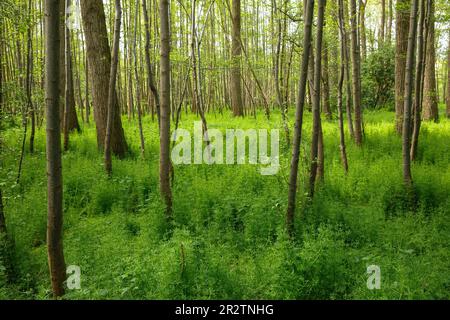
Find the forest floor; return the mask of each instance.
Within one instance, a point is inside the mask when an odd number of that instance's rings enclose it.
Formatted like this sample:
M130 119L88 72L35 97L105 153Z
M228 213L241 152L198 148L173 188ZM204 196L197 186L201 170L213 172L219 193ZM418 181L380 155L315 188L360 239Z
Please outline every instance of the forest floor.
M125 159L113 161L113 177L108 181L104 171L102 154L97 150L94 124L82 125L83 133L71 135L70 151L63 153L64 197L64 250L67 264L81 267L81 290L67 290L66 299L387 299L450 299L450 121L441 116L441 123L422 123L418 158L412 169L418 201L415 211L411 211L402 187L401 139L394 131L392 111L365 112L365 138L363 148L359 149L346 137L350 172L345 176L339 157L339 135L336 120L323 123L325 154L325 182L318 190L311 204L305 198L311 130L311 118L308 112L305 117L294 242L288 239L284 231L290 151L284 143L280 115L274 114L269 122L262 113L255 118L236 119L228 115L207 114L209 128L280 128L280 172L275 176L262 176L256 165L191 165L175 166L173 228L168 228L158 190L158 145L157 124L147 117L143 121L146 144L145 159L140 158L137 120L122 119L131 154ZM26 153L20 184L15 184L23 129L18 125L8 127L3 136L4 145L0 175L4 195L8 231L14 242L10 262L10 280L6 281L7 266L0 260L0 298L47 299L51 297L46 250L46 184L45 129L37 130L35 154ZM379 290L368 290L368 265L378 265L381 271L381 286ZM182 114L181 127L192 130L195 117ZM288 117L293 121L293 109Z

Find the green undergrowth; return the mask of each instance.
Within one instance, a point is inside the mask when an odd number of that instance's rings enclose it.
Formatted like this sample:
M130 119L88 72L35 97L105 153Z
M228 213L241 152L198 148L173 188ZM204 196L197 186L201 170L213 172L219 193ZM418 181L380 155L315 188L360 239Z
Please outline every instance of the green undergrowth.
M228 114L207 114L209 128L280 129L280 171L274 176L263 176L256 165L176 165L173 189L173 221L170 226L164 216L164 207L159 195L157 124L148 117L143 119L146 143L145 158L140 157L137 120L122 119L130 152L124 160L113 160L113 175L109 180L104 173L102 154L97 150L94 125L83 124L81 134L75 133L70 136L70 151L63 153L64 211L64 245L66 264L81 266L81 290L66 291L65 299L444 299L450 298L450 160L450 121L442 119L440 123L423 123L421 132L418 158L412 167L417 204L411 206L402 186L401 157L401 138L394 132L393 113L384 111L366 112L364 147L358 148L346 137L350 173L345 175L340 162L337 120L323 122L325 154L325 179L311 203L305 197L312 118L306 113L300 160L299 185L294 239L288 239L284 230L290 157L290 148L286 146L279 114L275 112L268 121L261 112L256 118L233 118ZM49 299L50 291L46 252L46 186L45 129L37 130L35 154L26 153L20 183L15 183L22 133L20 127L10 126L3 134L4 144L1 172L8 232L14 247L4 250L10 252L9 263L0 259L0 298L27 299ZM366 286L368 265L379 265L381 270L381 289L371 291ZM180 127L190 130L197 118L183 114ZM293 129L293 109L289 115Z

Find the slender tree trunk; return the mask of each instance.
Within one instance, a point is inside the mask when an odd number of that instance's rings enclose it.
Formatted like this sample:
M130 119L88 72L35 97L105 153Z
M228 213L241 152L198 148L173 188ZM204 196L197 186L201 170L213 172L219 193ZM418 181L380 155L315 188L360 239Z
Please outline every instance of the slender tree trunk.
M348 14L348 7L346 2L343 1L339 3L342 7L343 15L343 19L344 23L343 23L342 27L344 38L345 49L343 59L345 66L346 90L346 110L348 126L349 131L351 139L355 139L355 136L352 115L352 100L351 83L350 64L349 41L348 34L346 28L345 18Z
M360 0L359 3L359 9L360 25L360 29L361 49L362 59L365 60L367 56L367 44L366 33L365 18L365 14L366 10L367 0Z
M116 80L117 76L117 69L119 56L120 36L121 19L122 13L121 5L120 0L115 0L115 15L114 32L113 49L111 61L111 65L109 85L108 92L108 101L107 124L105 137L104 150L104 158L105 168L108 175L112 175L111 143L112 131L114 120L116 110L114 106L116 98L115 89Z
M395 66L395 114L396 129L398 134L402 134L403 115L404 105L405 74L407 49L408 45L409 22L410 4L410 0L397 0L396 9L396 43Z
M351 28L352 34L351 38L352 58L352 76L353 98L353 103L355 115L355 141L358 147L362 145L362 121L361 98L361 85L360 62L360 54L358 36L358 29L356 16L357 14L356 4L356 0L350 0L351 6Z
M141 97L140 89L140 85L137 54L137 38L138 20L138 16L140 12L139 9L139 0L136 0L135 5L135 20L134 22L135 26L133 43L134 65L135 78L136 88L136 104L138 116L138 122L140 142L141 156L144 157L145 153L145 142L143 133L142 120L141 102L140 95Z
M231 11L232 15L232 53L231 84L231 95L233 115L236 116L243 116L242 88L241 83L241 39L241 0L232 0L232 7Z
M287 101L283 101L283 99L280 87L280 53L282 41L282 25L281 20L278 16L277 11L277 0L272 0L273 10L275 14L277 21L277 42L274 60L274 78L276 94L278 107L280 108L285 135L286 143L289 147L290 143L290 138L289 127L287 121Z
M410 154L411 140L411 118L412 96L413 91L414 65L414 60L416 44L417 24L418 0L413 0L411 10L409 30L407 55L406 60L405 80L404 103L403 121L402 140L403 171L404 185L409 188L412 187L411 162Z
M36 121L36 117L34 105L32 101L32 84L33 78L32 80L33 68L33 56L32 37L31 26L29 26L27 32L27 80L27 84L26 88L28 109L30 113L31 125L31 130L30 134L29 147L30 153L34 153L34 144ZM31 20L32 12L32 1L30 0L28 2L29 17Z
M392 33L393 15L393 0L388 0L388 10L389 10L387 26L387 35L386 35L388 44L391 44L392 38Z
M78 121L75 106L74 88L73 81L72 57L71 46L71 35L70 28L65 24L65 68L65 91L64 98L65 96L64 120L63 124L64 140L64 150L67 151L69 147L69 132L75 129L78 131L81 131ZM65 21L68 21L70 16L68 8L71 6L71 0L66 0L66 17Z
M296 109L295 124L292 150L291 169L290 168L289 182L288 205L286 215L286 225L288 233L293 236L294 216L296 205L296 200L298 173L298 168L302 130L304 105L305 101L306 86L308 74L308 69L310 53L312 28L312 24L314 9L314 0L306 0L304 30L302 62L300 76Z
M166 206L166 214L169 219L172 215L172 195L170 183L170 105L170 94L171 90L170 81L170 40L169 17L169 0L159 0L160 22L160 70L161 110L160 139L160 190Z
M64 295L64 289L63 285L66 275L62 234L63 229L62 184L61 150L60 137L60 119L59 86L60 82L59 45L60 36L59 29L59 10L60 0L45 0L45 30L46 34L45 41L45 72L46 120L47 178L47 189L48 209L47 232L48 262L50 271L52 288L54 296L57 297Z
M340 73L338 85L338 103L337 107L338 111L339 131L340 135L340 152L342 164L344 168L345 173L348 173L348 163L346 151L345 138L344 128L343 109L343 98L342 100L343 92L343 85L345 73L344 56L346 55L345 32L345 26L343 8L343 0L339 0L339 27L341 44L340 45L340 53L341 57L340 68Z
M330 87L329 70L328 53L329 55L328 48L328 43L325 39L322 53L323 59L322 75L323 91L323 113L325 113L326 117L327 120L331 121L332 119L332 115L330 103Z
M0 187L0 239L7 233L6 222L4 212L3 197L2 190Z
M416 70L414 90L415 98L414 97L413 120L413 126L411 146L410 153L411 161L414 161L417 155L418 143L421 121L421 116L423 93L423 73L425 65L424 43L426 44L426 40L424 40L424 32L425 10L425 0L419 0L419 17L418 28L417 49Z
M381 0L381 20L380 29L379 42L379 46L383 44L384 44L385 40L386 19L386 2L385 0Z
M146 0L143 0L142 3L144 14L145 36L146 34L145 49L145 56L147 72L148 81L147 85L153 96L154 101L158 120L158 126L160 123L160 103L159 94L155 83L153 70L150 57L150 28L149 19L147 9ZM150 104L150 98L149 100L149 106Z
M424 90L423 105L423 119L429 121L433 121L437 122L439 119L438 103L436 83L436 60L435 37L435 4L434 0L428 0L431 1L429 16L429 26L427 29L427 41L426 60L427 62L425 70Z
M446 103L446 110L447 118L450 118L450 32L449 32L448 36L449 42L448 40L447 57L447 88L446 92L447 96Z
M314 68L314 89L312 110L313 114L313 122L311 148L311 164L309 182L309 195L312 199L314 195L314 191L316 180L318 167L319 139L320 141L321 125L320 111L321 91L322 55L322 43L323 33L324 15L326 0L318 0L318 13L315 52L317 52Z

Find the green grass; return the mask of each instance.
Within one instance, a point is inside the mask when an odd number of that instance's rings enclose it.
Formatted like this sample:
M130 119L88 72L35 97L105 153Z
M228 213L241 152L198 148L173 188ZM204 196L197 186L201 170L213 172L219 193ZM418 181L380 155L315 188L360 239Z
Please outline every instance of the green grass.
M157 125L148 118L143 119L146 144L145 160L140 158L137 121L122 120L131 152L126 159L113 161L113 178L109 180L105 177L102 155L97 151L94 125L83 125L83 133L71 135L70 151L63 154L64 190L64 248L67 265L81 266L81 290L67 291L66 299L410 299L450 299L450 121L443 118L440 123L423 123L418 158L412 169L418 200L417 210L412 212L404 195L401 177L401 139L394 133L393 112L378 111L365 113L365 139L363 148L359 149L347 138L350 171L347 177L343 172L339 157L337 120L323 123L325 152L325 184L320 186L312 204L305 201L311 126L310 113L305 115L294 242L288 239L284 231L290 153L281 134L280 171L276 176L262 176L254 165L192 165L176 166L173 190L174 204L174 229L168 227L158 189L158 144ZM0 298L50 299L50 288L46 252L46 195L45 130L39 129L36 136L36 152L32 155L26 152L20 185L15 184L21 135L21 128L10 127L4 134L5 145L1 173L8 229L13 240L10 277L7 282L5 263L0 260ZM261 113L255 118L235 119L226 114L208 114L209 128L281 128L280 116L275 113L269 122ZM366 267L373 264L381 267L381 290L367 290ZM183 115L181 127L191 129L195 117ZM291 125L294 111L289 110Z

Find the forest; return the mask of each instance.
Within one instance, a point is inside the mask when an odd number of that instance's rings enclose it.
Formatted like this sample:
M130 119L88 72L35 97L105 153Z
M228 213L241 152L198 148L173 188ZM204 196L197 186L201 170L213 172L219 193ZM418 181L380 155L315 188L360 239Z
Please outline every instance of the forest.
M442 0L0 0L0 300L225 300L378 300L450 300L450 1Z

